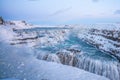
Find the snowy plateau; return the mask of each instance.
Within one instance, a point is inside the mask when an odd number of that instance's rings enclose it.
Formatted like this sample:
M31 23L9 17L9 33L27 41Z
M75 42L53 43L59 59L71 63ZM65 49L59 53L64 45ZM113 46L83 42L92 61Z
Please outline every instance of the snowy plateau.
M7 21L2 24L0 24L0 80L120 80L120 24L114 23L99 24L73 25L60 25L56 26L40 25L35 25L29 24L24 21Z

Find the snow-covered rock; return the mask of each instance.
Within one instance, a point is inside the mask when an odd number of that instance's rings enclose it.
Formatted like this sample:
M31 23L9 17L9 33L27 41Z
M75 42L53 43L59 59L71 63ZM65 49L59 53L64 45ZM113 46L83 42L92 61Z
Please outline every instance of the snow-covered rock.
M24 29L13 31L17 33L17 35L13 38L15 39L11 40L11 44L13 45L18 44L27 44L28 42L29 46L31 44L33 46L37 46L41 47L48 46L52 46L59 43L65 41L63 40L67 39L67 34L68 36L69 30L67 29L57 29L59 30L55 29L51 30L46 30L42 28L32 28L28 29ZM50 29L52 28L47 28Z
M31 28L35 27L33 26L35 25L29 24L26 22L22 20L23 21L6 21L4 25L9 26L10 26L15 29L20 29L27 28L25 29Z
M77 33L79 33L78 35L80 39L82 39L87 42L98 48L103 51L105 51L116 57L120 60L120 25L116 24L98 24L94 25L85 25L81 27L80 25L79 29L82 29Z
M7 21L5 24L0 26L2 29L6 29L8 30L4 30L4 32L6 31L5 35L3 36L7 35L5 36L9 35L9 36L5 38L8 38L10 36L9 33L10 32L14 33L14 36L12 33L13 38L9 38L9 40L7 39L10 43L12 45L21 44L25 45L23 44L27 45L26 44L30 46L37 46L41 47L48 46L53 46L58 43L63 42L66 38L67 40L67 36L69 32L69 29L64 26L55 27L51 26L46 26L48 27L41 26L31 25L27 23L24 21ZM46 30L46 29L50 29L51 30ZM2 32L3 34L3 30Z

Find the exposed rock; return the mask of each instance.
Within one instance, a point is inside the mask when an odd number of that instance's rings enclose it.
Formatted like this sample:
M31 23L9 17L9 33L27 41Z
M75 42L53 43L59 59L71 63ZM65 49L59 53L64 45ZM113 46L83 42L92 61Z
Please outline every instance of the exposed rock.
M70 49L66 49L69 50L64 52L65 51L62 52L58 52L57 55L59 58L62 64L74 66L76 65L77 61L78 58L76 57L80 54L80 50Z
M0 17L0 25L4 24L4 21L2 17Z
M75 49L74 49L66 49L69 51L73 53L78 53L82 51Z
M57 55L55 54L42 54L42 53L38 55L37 58L37 59L44 60L48 61L53 62L61 63Z
M55 54L47 54L39 53L39 55L37 55L37 59L49 61L60 63L67 65L74 66L78 63L78 58L77 57L81 54L79 50L72 49L68 49L64 51L60 51ZM68 51L67 52L67 50L68 50ZM70 50L70 51L69 52L69 50Z

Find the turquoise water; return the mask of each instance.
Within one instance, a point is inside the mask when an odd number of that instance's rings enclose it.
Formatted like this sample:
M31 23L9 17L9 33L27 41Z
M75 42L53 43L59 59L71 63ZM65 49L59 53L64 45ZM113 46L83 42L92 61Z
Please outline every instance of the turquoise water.
M67 41L68 43L69 44L74 45L78 45L78 49L79 47L80 49L81 50L85 53L82 55L87 56L88 56L94 59L103 60L107 61L111 60L109 61L113 60L117 60L117 59L106 53L102 52L96 48L89 44L88 44L80 39L75 35L70 35L70 37L68 38L71 38Z
M14 31L16 32L32 32L37 31L35 32L39 31L43 31L56 30L62 30L67 29L72 30L69 32L71 32L68 37L68 39L57 44L53 46L46 46L43 48L39 47L35 48L38 50L47 51L54 54L61 50L61 51L65 49L71 48L73 46L77 46L74 48L76 48L82 51L83 52L84 52L83 56L89 57L93 59L105 61L116 61L118 60L114 57L108 54L109 53L102 52L98 49L89 44L88 44L84 41L83 41L79 38L77 36L78 33L74 32L76 31L71 31L73 30L69 28L65 28L51 27L39 27L41 28L36 27L38 28L24 29ZM38 34L38 37L44 37L45 33L41 34Z
M43 48L38 48L39 50L46 51L53 53L57 53L57 51L60 51L61 49L61 51L65 49L71 48L72 46L76 46L74 47L84 52L83 56L85 56L96 60L107 61L116 61L118 60L114 57L108 54L109 53L102 52L98 49L89 44L88 44L84 41L77 37L77 34L73 32L74 33L72 33L68 36L69 38L63 42L60 42L59 44L52 46L47 46Z

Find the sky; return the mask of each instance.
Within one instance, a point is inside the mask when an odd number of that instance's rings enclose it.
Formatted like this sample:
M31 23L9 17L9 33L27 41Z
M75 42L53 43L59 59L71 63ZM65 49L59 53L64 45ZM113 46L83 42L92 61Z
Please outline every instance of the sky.
M73 24L90 23L107 23L116 22L120 22L120 0L0 0L0 16L1 16L6 20L25 20L28 22L36 24Z

